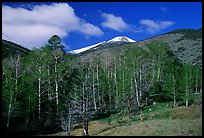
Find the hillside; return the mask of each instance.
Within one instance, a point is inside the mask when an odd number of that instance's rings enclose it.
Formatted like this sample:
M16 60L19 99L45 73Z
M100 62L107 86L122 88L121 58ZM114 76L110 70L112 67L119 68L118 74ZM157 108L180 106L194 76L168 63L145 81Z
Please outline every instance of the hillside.
M191 125L201 121L200 117L194 109L198 109L194 105L198 103L200 109L203 100L196 101L202 97L202 70L199 65L183 64L182 60L177 57L167 41L156 41L155 38L139 42L127 43L115 42L108 45L102 45L94 49L78 54L64 53L61 49L61 40L59 36L55 35L48 40L49 45L33 50L24 58L8 59L3 60L3 71L2 100L3 106L2 114L3 130L6 135L36 135L51 134L63 131L63 134L70 135L78 128L82 130L76 134L80 136L82 131L84 136L93 135L176 135L201 135L200 129L202 125L194 126ZM167 40L167 36L158 36L157 40ZM104 119L105 123L100 123L102 118ZM138 128L144 128L140 133ZM163 133L164 129L159 129L163 127L167 130ZM146 128L151 131L146 132ZM176 125L176 129L172 126ZM191 116L191 113L196 114ZM170 34L174 37L176 35Z
M142 46L145 44L150 43L153 41L163 41L168 43L171 49L178 58L184 63L198 64L202 65L202 30L200 29L196 30L190 29L179 29L181 30L177 30L161 35L157 36L152 38L146 39L135 44L135 46Z
M3 59L10 56L10 55L12 56L18 53L24 56L27 55L30 50L24 47L13 42L12 42L5 40L2 39L2 59Z
M117 114L103 119L91 121L89 125L90 133L91 136L202 136L202 102L198 103L194 104L188 108L184 106L176 107L172 108L172 103L156 103L158 104L148 106L144 109L142 114L134 115L130 116ZM81 136L84 129L79 127L72 130L71 136ZM46 136L64 136L64 132L58 132L60 133L50 134Z
M84 47L76 50L69 51L69 53L77 54L81 55L85 53L89 53L89 52L101 49L108 48L115 46L118 46L123 45L128 43L132 43L136 42L136 41L125 36L119 36L117 37L116 37L110 40L101 42L98 43L93 45Z
M80 54L79 56L82 56L83 59L92 59L90 58L95 56L93 55L101 55L103 59L104 57L105 59L105 55L112 55L114 56L117 52L125 49L129 46L134 46L138 47L138 46L145 49L145 45L151 43L155 41L162 41L168 43L171 49L178 59L179 59L184 63L197 64L202 65L202 30L200 29L196 30L190 29L179 29L181 30L177 30L161 35L150 38L140 41L133 43L124 43L106 44L102 44L100 45L96 48L88 50Z

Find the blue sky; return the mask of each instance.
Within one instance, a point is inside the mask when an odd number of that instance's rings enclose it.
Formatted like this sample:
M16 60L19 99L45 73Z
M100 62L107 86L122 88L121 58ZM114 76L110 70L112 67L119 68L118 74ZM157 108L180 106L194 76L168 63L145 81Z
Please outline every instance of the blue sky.
M118 36L126 36L134 40L138 41L161 34L177 29L189 28L190 29L198 29L202 27L202 2L67 2L63 3L53 2L22 2L16 3L17 2L3 3L2 4L2 38L8 40L15 42L30 49L37 48L47 44L47 40L53 35L56 34L60 36L65 46L66 46L65 51L73 50L88 46L102 41L106 41Z

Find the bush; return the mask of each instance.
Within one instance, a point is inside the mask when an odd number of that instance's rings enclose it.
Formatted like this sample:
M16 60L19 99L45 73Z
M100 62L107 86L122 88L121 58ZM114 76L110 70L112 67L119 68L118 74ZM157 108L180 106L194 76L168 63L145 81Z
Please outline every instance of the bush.
M176 52L179 53L185 51L187 49L184 47L179 47Z

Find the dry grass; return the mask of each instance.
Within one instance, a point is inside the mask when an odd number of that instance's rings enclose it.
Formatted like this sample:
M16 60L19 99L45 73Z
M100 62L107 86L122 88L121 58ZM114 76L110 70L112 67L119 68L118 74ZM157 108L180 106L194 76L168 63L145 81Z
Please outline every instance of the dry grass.
M111 124L106 123L99 121L91 121L89 124L89 135L96 135L105 131L112 128L116 127L118 124L115 122ZM76 128L73 130L72 130L70 135L73 136L83 136L83 129L82 127L80 128ZM55 134L49 134L49 136L63 136L66 134L63 132L59 132Z
M99 134L101 136L148 136L202 136L202 105L193 105L188 108L184 106L173 108L168 108L163 111L169 113L169 118L166 118L166 115L164 119L153 119L147 120L140 122L131 122L130 125L125 125L116 127L112 129L110 129L104 132ZM162 114L160 110L160 112L156 111L149 114L147 115L150 116L154 116L160 114Z
M171 113L171 116L178 119L187 118L188 118L192 119L201 117L202 119L202 106L200 105L193 105L187 108L183 106L179 107L173 109Z
M107 130L108 129L114 128L116 125L115 123L111 124L104 123L99 121L91 121L89 124L89 135L96 135L102 132ZM83 128L76 128L78 129L74 129L71 133L72 136L82 136L83 134Z
M201 119L195 120L171 120L163 119L165 120L148 120L143 122L137 123L136 122L132 123L128 126L121 126L111 129L99 134L101 136L187 136L198 135L202 135L202 121Z
M188 108L187 108L183 106L174 108L171 108L165 109L165 112L169 112L169 118L151 119L151 118L147 120L141 121L133 122L126 116L121 119L126 123L120 124L115 120L111 121L111 124L107 122L99 120L93 121L90 122L89 127L89 134L91 135L104 136L198 136L202 136L202 105L194 105ZM75 128L71 133L72 136L82 136L83 129L81 128ZM152 112L147 116L152 116L156 115L161 114L161 112L155 111L156 112ZM54 134L51 136L63 136L65 132L61 132L59 133Z

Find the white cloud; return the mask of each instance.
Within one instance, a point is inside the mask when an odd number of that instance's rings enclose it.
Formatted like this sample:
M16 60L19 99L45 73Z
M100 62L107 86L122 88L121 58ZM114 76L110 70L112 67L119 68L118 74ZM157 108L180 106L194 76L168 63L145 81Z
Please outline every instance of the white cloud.
M22 45L30 49L34 48L34 47L38 48L47 43L47 40L54 34L56 34L60 36L60 37L64 37L67 36L67 33L63 30L55 26L43 25L43 24L25 25L11 25L3 24L2 31L3 34L2 37L4 39L12 41Z
M71 32L78 32L87 36L100 36L104 34L102 30L98 27L85 21L76 15L73 8L66 3L54 3L50 5L39 5L35 6L28 10L22 7L14 8L8 6L2 5L2 38L8 40L13 41L26 47L30 49L40 47L47 43L47 40L54 34L58 35L62 38L67 36Z
M97 27L89 23L83 22L81 26L80 32L87 35L94 35L99 36L103 34L103 32Z
M126 23L125 22L121 17L116 16L112 14L102 13L101 11L101 17L103 17L105 21L103 23L102 21L102 26L108 28L112 29L119 32L122 32L128 29L129 27L130 26Z
M140 24L146 27L146 32L153 34L160 31L160 30L165 29L168 27L169 27L175 24L174 22L170 21L155 21L147 19L142 19L141 21L140 19Z

